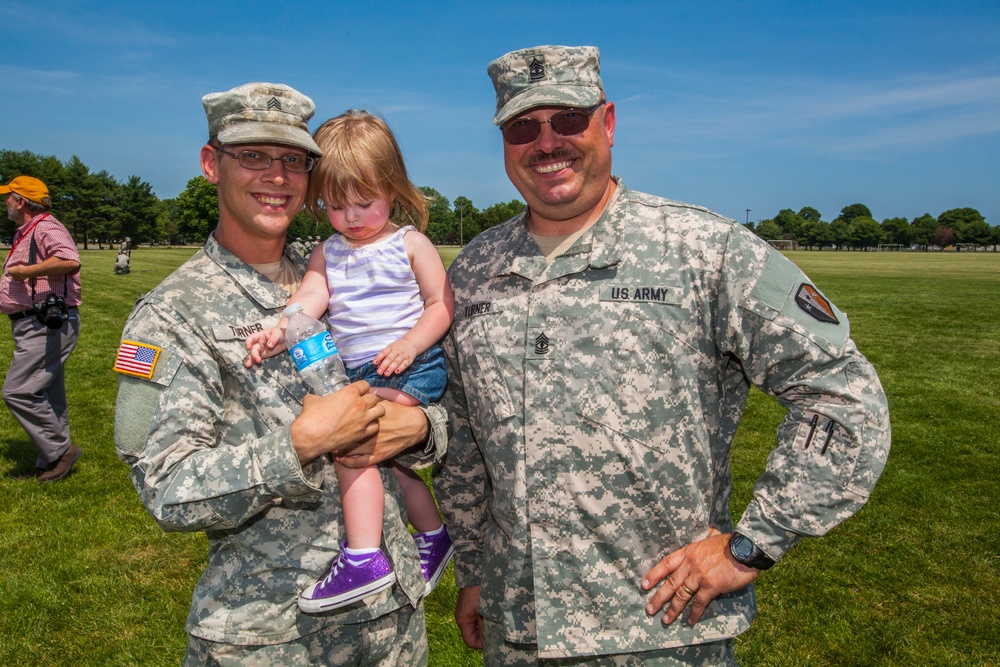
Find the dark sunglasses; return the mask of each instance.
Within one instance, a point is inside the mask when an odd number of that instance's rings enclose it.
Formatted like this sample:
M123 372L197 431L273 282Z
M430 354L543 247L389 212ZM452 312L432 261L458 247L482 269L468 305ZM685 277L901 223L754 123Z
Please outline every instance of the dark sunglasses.
M562 136L578 135L588 128L592 114L605 103L604 99L592 107L585 109L569 109L555 114L547 120L541 121L530 118L516 118L504 124L500 128L505 141L509 144L520 145L532 142L539 136L542 124L547 123L551 124L552 130Z

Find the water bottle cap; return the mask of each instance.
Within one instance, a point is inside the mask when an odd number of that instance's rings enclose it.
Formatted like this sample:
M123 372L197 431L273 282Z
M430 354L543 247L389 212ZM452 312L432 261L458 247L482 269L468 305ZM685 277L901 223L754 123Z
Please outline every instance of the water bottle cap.
M292 303L284 309L282 315L287 317L297 312L302 312L302 303Z

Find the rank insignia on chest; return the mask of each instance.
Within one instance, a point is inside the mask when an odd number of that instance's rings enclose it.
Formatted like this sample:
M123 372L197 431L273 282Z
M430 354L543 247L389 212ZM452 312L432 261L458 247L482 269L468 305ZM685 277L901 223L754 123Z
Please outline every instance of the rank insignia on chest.
M548 354L550 350L550 341L546 334L542 333L535 338L534 345L535 354L542 355Z
M114 371L123 374L147 379L151 379L161 352L161 348L155 346L137 342L124 340L120 345L114 365Z
M839 320L836 315L830 302L826 299L811 285L803 283L800 286L795 298L796 303L807 313L819 321L834 324L839 324Z

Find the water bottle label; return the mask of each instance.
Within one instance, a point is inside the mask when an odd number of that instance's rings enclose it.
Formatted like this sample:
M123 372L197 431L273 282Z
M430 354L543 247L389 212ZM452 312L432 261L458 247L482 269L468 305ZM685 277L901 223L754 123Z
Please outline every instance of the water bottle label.
M311 336L290 348L290 354L299 372L316 362L324 359L332 354L337 354L337 348L328 331Z

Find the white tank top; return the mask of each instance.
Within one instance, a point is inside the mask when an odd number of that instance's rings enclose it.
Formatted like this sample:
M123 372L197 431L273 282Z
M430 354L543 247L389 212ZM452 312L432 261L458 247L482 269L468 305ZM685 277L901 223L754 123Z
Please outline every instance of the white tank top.
M372 244L353 246L338 233L323 242L327 281L330 292L328 319L332 335L347 368L356 368L373 359L386 345L399 339L413 327L423 313L424 303L403 242L404 234L417 230L412 226L406 226L384 239Z

